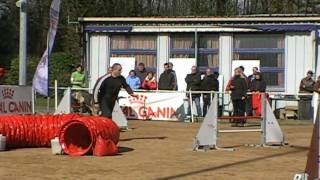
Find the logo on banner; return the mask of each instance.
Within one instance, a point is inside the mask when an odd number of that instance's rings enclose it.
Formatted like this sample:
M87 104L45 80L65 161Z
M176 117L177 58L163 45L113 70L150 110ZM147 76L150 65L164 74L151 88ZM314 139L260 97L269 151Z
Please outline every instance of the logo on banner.
M148 102L147 104L146 101L148 100L150 101L146 95L141 94L140 93L138 97L131 97L133 96L128 97L129 102L130 106L121 107L125 115L130 118L137 118L150 119L154 118L161 119L169 119L173 117L175 115L176 111L169 103L164 106L165 105L161 105L157 102L161 102L161 100L156 100L156 98L154 103ZM156 96L155 93L153 96L157 97ZM155 97L150 97L151 99Z
M32 103L31 99L25 98L22 96L21 98L21 94L27 93L25 91L17 89L16 88L17 92L12 88L1 88L2 90L1 89L0 104L0 114L18 114L31 113L32 111ZM14 95L17 94L16 96Z
M2 95L3 99L12 99L14 95L14 90L9 88L6 88L2 90Z
M138 98L130 96L129 97L129 102L132 104L140 104L144 105L147 99L147 96L141 95L139 95Z

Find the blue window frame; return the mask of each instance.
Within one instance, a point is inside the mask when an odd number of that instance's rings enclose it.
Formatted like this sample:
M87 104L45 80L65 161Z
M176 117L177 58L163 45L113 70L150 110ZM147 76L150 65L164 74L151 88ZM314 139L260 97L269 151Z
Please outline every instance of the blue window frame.
M284 55L285 51L284 46L284 36L281 34L235 34L233 41L234 42L233 49L233 54L234 60L260 60L260 70L263 74L264 79L267 83L269 90L284 90L285 66L285 60Z
M219 36L216 34L209 34L199 33L197 37L197 45L196 47L195 34L193 33L179 33L170 35L170 58L195 58L197 55L197 65L200 69L200 71L205 71L205 69L209 67L215 71L218 71L219 67Z
M135 57L136 61L136 65L140 63L144 63L147 69L153 71L156 69L157 59L156 60L157 54L157 46L156 48L157 40L157 36L155 35L149 35L129 34L123 35L121 34L111 35L111 44L110 53L111 57Z

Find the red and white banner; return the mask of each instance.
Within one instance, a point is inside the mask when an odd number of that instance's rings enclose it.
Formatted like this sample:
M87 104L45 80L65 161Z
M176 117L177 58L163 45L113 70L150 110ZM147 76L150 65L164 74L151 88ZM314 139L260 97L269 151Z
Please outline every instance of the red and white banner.
M33 113L32 92L32 87L25 86L21 87L17 86L0 86L0 115L11 114L31 114Z
M160 120L173 121L177 121L182 119L184 115L185 109L184 105L185 93L173 92L175 93L159 92L134 92L139 95L139 98L135 98L128 95L125 91L121 91L118 97L123 97L125 98L120 98L119 103L121 107L123 112L128 119L139 119Z

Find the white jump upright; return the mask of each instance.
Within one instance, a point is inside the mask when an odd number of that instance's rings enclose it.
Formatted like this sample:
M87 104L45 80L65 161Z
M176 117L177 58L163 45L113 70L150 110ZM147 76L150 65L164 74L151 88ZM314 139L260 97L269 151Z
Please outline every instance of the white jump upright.
M202 124L194 140L194 150L196 150L200 147L205 147L203 148L207 150L211 147L215 148L215 147L217 144L217 114L217 106L218 102L217 101L217 96L219 95L215 95L210 106Z
M128 121L125 115L124 115L122 110L117 101L116 103L113 110L112 115L112 120L117 124L120 129L128 129Z
M262 123L262 135L261 144L263 145L267 145L274 144L283 145L284 141L284 136L276 118L268 101L269 100L266 100L264 95L263 94L261 99L263 106Z
M217 93L214 97L210 107L209 108L207 115L206 115L202 124L194 140L194 150L198 150L202 146L204 150L208 150L209 148L218 149L217 142L218 133L230 133L253 132L261 132L261 145L284 145L284 137L280 127L274 115L270 105L268 101L262 96L261 100L263 108L261 123L261 129L242 129L220 130L219 132L218 124L218 120L217 109L218 111Z
M54 114L67 114L71 113L71 88L67 88L64 95L57 108L58 109L56 109Z

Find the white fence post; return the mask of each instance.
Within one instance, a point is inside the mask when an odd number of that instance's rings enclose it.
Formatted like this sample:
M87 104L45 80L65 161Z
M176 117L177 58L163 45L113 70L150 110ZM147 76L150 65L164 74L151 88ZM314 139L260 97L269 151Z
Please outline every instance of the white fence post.
M58 83L56 79L54 82L55 99L55 112L57 110L58 104L58 91L57 86L58 88Z

